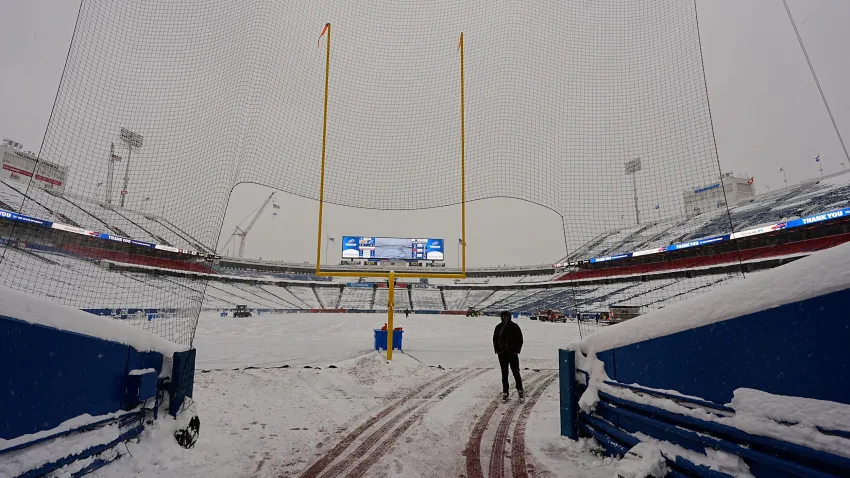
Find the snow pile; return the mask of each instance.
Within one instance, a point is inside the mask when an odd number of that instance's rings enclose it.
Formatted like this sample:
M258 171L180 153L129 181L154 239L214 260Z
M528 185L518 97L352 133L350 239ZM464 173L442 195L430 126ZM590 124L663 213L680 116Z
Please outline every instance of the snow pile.
M709 448L705 449L706 453L702 454L665 441L661 441L639 432L633 435L640 440L618 464L617 474L623 478L664 477L670 472L666 460L673 462L679 457L699 466L704 466L714 471L738 478L753 478L748 465L741 457L733 454Z
M598 331L580 343L580 350L586 352L599 352L699 327L768 309L850 288L850 242L833 248L817 252L807 257L720 287L696 297Z
M79 460L77 460L47 475L51 478L76 478L80 476L80 471L89 466L97 460L105 461L107 464L122 456L117 446L106 450L94 456Z
M763 436L850 458L850 439L828 432L836 431L850 433L850 405L807 398L776 395L757 390L741 388L735 390L731 406L736 412L730 415L699 407L682 406L671 399L638 393L629 389L605 384L609 380L602 361L593 354L576 353L576 369L588 371L587 389L579 399L579 407L586 413L593 414L600 400L599 391L622 399L651 406L684 416L718 423L735 428L752 435ZM695 463L737 476L750 476L745 466L729 457L735 456L706 448L708 457L690 452L684 453L674 445L637 434L643 441L650 440L671 448L661 448L668 457L681 456ZM699 397L686 396L670 390L657 391L694 399L705 400ZM575 379L585 380L584 374L578 373Z
M102 421L117 417L130 412L124 411L119 411L99 416L93 416L89 414L83 414L65 421L53 429L45 430L30 434L24 435L10 439L0 439L0 451L62 433Z
M128 442L126 450L129 456L124 456L119 460L95 473L95 475L104 474L111 476L122 476L143 475L147 472L146 467L152 467L160 472L160 476L186 476L178 471L190 451L179 446L174 436L175 432L181 429L185 429L193 416L198 416L194 403L185 408L176 418L169 415L161 416L150 425L146 425L145 429L139 436L139 441ZM206 433L215 433L215 430L205 430L203 420L200 429L200 438ZM138 459L144 457L145 462ZM116 470L120 470L119 474L115 474Z
M591 374L588 389L581 397L579 405L587 413L592 413L599 401L599 391L628 401L648 405L681 415L730 426L750 434L767 437L850 458L850 439L821 432L818 428L829 431L850 431L850 406L833 402L797 397L779 396L752 389L736 389L731 407L735 410L734 416L699 407L692 408L681 405L670 399L635 392L629 389L608 385L602 382L609 380L604 370L594 369L595 373ZM592 355L583 359L585 364L602 363Z
M776 395L757 390L741 388L734 391L731 407L735 409L735 416L720 420L726 424L732 426L751 434L771 437L850 458L850 439L835 435L822 433L820 430L850 432L850 405L827 401L807 398Z
M146 460L158 463L163 460L178 465L186 450L179 446L174 436L175 431L187 428L189 421L198 414L194 403L190 399L177 418L167 414L168 400L163 401L159 406L159 420L149 420L152 412L148 409L145 428L137 440L131 441L135 446L128 445L118 448L114 446L95 455L71 463L54 471L49 475L55 478L71 477L96 460L111 461L124 455L123 450L137 449L154 451ZM127 427L137 425L140 421L134 420L120 427L119 420L90 430L79 431L53 438L16 451L5 453L0 461L0 477L17 476L50 463L54 463L64 458L80 454L93 447L110 443L118 440ZM10 440L0 440L0 450L76 429L101 421L138 411L138 407L130 412L120 412L99 416L82 415L66 421L54 429L20 437ZM136 463L133 472L138 473L142 471Z
M617 469L617 475L622 478L645 478L649 477L658 478L665 477L669 471L666 465L666 461L659 448L648 443L641 442L634 446L619 463Z
M753 389L740 388L735 390L731 405L738 415L744 414L780 422L799 424L813 428L817 427L833 430L840 430L850 433L850 405L816 399L776 395Z
M139 376L147 374L156 372L156 370L152 368L148 368L144 369L136 369L132 370L127 374L130 376Z
M584 371L588 373L587 388L579 400L579 406L585 413L593 413L599 400L598 392L600 387L606 387L603 382L610 380L604 368L604 363L594 354L585 355L580 352L576 354L576 369Z
M19 450L4 454L0 464L0 476L7 477L18 476L30 470L36 469L44 464L51 463L68 456L79 454L92 447L108 443L119 438L121 431L117 423L113 423L88 432L78 433L56 438Z
M113 319L98 316L67 306L55 303L45 298L32 295L0 286L0 315L44 326L99 338L131 346L140 352L155 351L171 356L175 352L188 350L187 346L172 343L143 330Z

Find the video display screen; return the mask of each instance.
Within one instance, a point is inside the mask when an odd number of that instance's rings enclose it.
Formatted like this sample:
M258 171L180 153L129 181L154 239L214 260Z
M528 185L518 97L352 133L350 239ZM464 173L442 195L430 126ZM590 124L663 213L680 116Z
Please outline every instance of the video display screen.
M342 236L342 257L352 259L419 260L444 261L444 240L432 238L398 238L351 236Z

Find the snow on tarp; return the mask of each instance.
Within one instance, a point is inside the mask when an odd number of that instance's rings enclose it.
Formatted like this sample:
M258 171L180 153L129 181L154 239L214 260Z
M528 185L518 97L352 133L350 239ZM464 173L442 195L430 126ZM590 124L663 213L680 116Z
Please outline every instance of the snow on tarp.
M87 313L69 306L55 303L47 299L0 286L0 315L44 326L99 338L131 346L140 352L153 351L162 353L169 357L176 352L188 350L187 346L175 344L129 324L122 323L116 320Z
M744 280L734 281L704 294L669 306L613 326L601 329L581 342L580 347L583 352L587 353L604 351L695 328L803 300L850 288L850 242L833 248L816 252L807 257L761 273L747 276Z

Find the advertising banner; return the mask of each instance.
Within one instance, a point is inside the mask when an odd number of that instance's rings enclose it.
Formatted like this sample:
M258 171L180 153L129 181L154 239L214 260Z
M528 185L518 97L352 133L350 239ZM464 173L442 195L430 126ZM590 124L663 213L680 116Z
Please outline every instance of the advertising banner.
M50 227L53 223L51 222L13 212L0 209L0 218L20 222L28 223L46 227Z

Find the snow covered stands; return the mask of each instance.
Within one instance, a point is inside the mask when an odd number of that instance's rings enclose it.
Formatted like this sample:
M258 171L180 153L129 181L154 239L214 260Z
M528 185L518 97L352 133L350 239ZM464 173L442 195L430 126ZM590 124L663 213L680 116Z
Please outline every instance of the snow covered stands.
M850 477L850 263L850 244L815 253L807 258L750 277L689 300L600 331L560 352L562 435L575 439L580 436L595 438L608 454L624 456L617 472L623 477L667 476Z
M106 464L120 456L117 445L141 434L145 427L155 424L172 428L172 433L186 446L194 445L199 425L191 401L194 370L195 350L166 341L145 331L111 319L97 316L38 297L0 287L0 362L4 363L0 379L0 477L38 477L60 468L64 476L78 476Z

